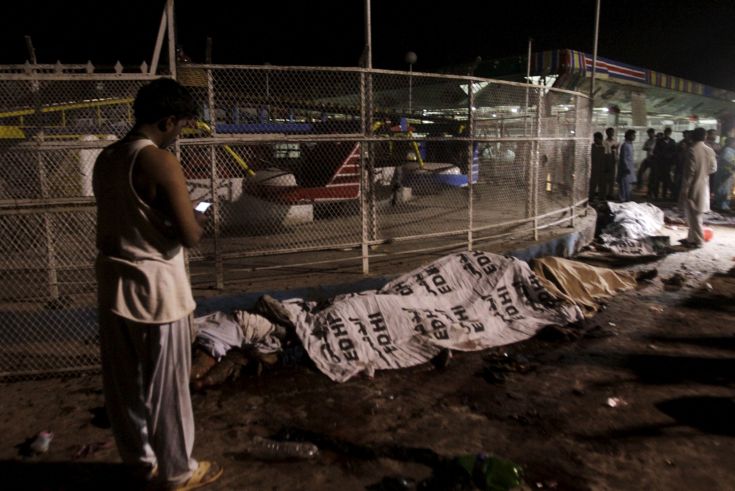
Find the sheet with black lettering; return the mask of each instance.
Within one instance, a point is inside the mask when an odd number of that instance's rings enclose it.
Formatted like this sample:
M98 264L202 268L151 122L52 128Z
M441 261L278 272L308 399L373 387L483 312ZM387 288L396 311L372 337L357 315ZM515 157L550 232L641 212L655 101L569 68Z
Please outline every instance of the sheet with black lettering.
M478 251L452 254L394 279L379 290L339 296L326 306L300 299L287 300L283 303L307 352L318 368L334 381L343 382L362 372L372 376L376 370L414 366L428 361L443 348L470 351L514 343L531 337L542 328L549 325L563 325L582 319L582 312L575 306L556 299L542 284L526 263L514 258Z

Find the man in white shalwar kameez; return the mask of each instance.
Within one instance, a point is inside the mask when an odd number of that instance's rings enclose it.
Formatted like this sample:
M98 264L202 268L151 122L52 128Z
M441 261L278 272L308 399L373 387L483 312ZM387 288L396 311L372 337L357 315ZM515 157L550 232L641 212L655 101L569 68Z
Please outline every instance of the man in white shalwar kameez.
M692 138L693 143L689 149L688 156L684 169L679 201L680 208L686 211L689 232L687 238L681 242L686 246L694 248L702 247L704 243L703 224L703 215L710 210L709 176L717 171L717 161L715 152L704 143L706 132L703 128L697 128L693 131Z

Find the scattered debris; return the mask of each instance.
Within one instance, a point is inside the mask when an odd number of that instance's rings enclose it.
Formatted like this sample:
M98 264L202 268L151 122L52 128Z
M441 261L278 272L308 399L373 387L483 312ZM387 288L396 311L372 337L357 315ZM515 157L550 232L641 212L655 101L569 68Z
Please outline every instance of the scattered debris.
M648 309L654 312L658 312L660 313L664 312L664 308L662 306L658 305L650 305Z
M38 454L46 453L48 451L50 444L54 437L54 433L46 431L40 431L30 446L31 450Z
M247 451L249 455L255 458L265 460L287 460L310 459L319 456L319 448L311 442L289 441L281 441L255 436L248 445Z
M686 277L680 273L676 272L671 276L662 280L666 290L667 289L672 290L681 288L687 281Z
M535 484L538 489L558 489L558 482L553 480L551 481L536 482Z
M503 383L509 374L514 372L524 374L536 369L536 365L530 363L528 359L522 355L516 355L510 352L495 352L483 357L486 366L481 370L480 374L487 383Z
M24 442L16 445L15 448L18 449L18 453L21 457L26 458L34 457L46 453L49 449L50 444L54 437L54 432L42 431L32 437L27 438Z
M81 446L79 448L72 457L72 460L82 459L93 455L99 451L102 450L110 449L114 447L114 439L109 439L104 441L88 443Z
M626 406L629 404L625 400L619 397L609 397L606 401L606 405L609 407L613 408Z

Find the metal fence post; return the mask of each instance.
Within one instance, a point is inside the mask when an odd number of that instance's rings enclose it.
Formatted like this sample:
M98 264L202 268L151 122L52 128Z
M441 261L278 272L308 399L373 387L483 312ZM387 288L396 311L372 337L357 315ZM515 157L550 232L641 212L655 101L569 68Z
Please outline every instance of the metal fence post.
M367 174L368 179L367 186L369 201L368 200L369 210L369 240L374 242L377 238L377 218L375 170L375 146L372 142L372 137L374 136L373 105L374 96L373 89L373 82L372 71L368 72L366 92L367 98L367 119L366 124L368 137L371 139L368 144L367 165Z
M577 165L576 159L578 124L578 105L579 101L578 96L574 96L575 105L574 126L574 136L575 138L572 142L572 169L571 180L570 203L571 219L570 224L572 228L575 226L576 218L576 209L575 205L576 201L576 176L577 172L576 163Z
M369 239L368 226L367 168L368 152L367 147L368 143L367 138L370 125L368 123L366 79L367 77L366 71L361 71L360 76L360 116L361 132L363 139L360 145L360 205L361 227L361 244L362 270L363 274L369 274L369 250L368 243Z
M47 275L49 296L53 299L57 299L59 295L58 275L55 242L55 231L50 213L43 212L43 220L46 249L46 262L48 270ZM40 190L41 199L49 199L49 194L48 183L45 166L43 160L43 152L39 149L37 155L37 168ZM31 80L31 90L35 113L37 120L36 124L42 124L43 120L41 104L39 92L40 88L40 82L36 80ZM45 139L43 130L37 135L38 141L38 147L42 146ZM36 65L35 52L31 51L33 64ZM35 69L30 73L35 74Z
M174 0L167 0L166 8L167 28L168 50L168 58L170 75L173 79L177 79L176 56L176 43L175 32L174 9Z
M219 241L220 235L220 201L217 194L218 184L216 144L212 143L209 145L210 153L210 172L211 176L210 189L213 206L213 248L215 264L215 284L217 289L224 289L224 270ZM214 139L216 135L216 126L215 99L213 85L213 77L211 68L207 68L207 83L208 109L210 117L211 135Z
M473 188L474 168L474 109L474 95L472 79L468 79L468 123L467 125L469 138L468 145L468 220L467 243L468 252L473 250L474 204Z
M523 150L527 152L527 169L526 167L527 179L526 214L526 218L534 218L534 231L536 227L534 206L535 173L535 150L536 152L538 142L535 140L525 142L527 147ZM529 104L528 100L529 98L528 94L529 88L526 86L526 117L524 117L524 137L528 137L527 126Z
M51 215L45 211L43 214L43 221L46 250L46 256L48 288L49 296L53 299L59 298L59 290L55 238L56 235ZM43 160L43 154L40 149L37 154L37 168L39 180L41 199L49 199L48 182L46 172ZM39 138L38 145L42 145L44 141L44 135L42 131L38 136Z
M533 203L532 209L534 220L533 234L534 240L538 240L538 213L539 175L540 153L539 149L541 134L541 117L543 98L543 91L540 86L537 90L538 94L536 108L536 137L534 143L534 148L532 161L533 173L532 199Z

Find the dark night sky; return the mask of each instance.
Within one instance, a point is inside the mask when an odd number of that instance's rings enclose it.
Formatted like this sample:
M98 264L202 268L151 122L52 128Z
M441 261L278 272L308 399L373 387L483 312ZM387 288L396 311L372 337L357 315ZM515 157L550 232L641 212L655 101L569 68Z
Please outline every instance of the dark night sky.
M445 66L469 62L480 56L484 59L525 54L529 37L533 37L537 49L570 48L592 52L595 0L540 1L532 0L471 0L462 2L437 0L372 0L373 65L378 68L407 69L403 58L408 50L418 54L417 71L429 71ZM195 62L203 62L206 36L212 36L214 63L301 65L356 66L364 44L364 0L274 0L257 2L241 0L176 1L178 42ZM599 55L735 91L735 0L664 1L654 0L602 0ZM48 2L30 1L15 4L12 13L6 12L0 21L0 63L22 63L27 57L23 35L31 34L40 63L82 63L89 60L98 65L110 65L119 59L124 65L139 65L143 60L150 61L164 0L92 1L57 0Z

